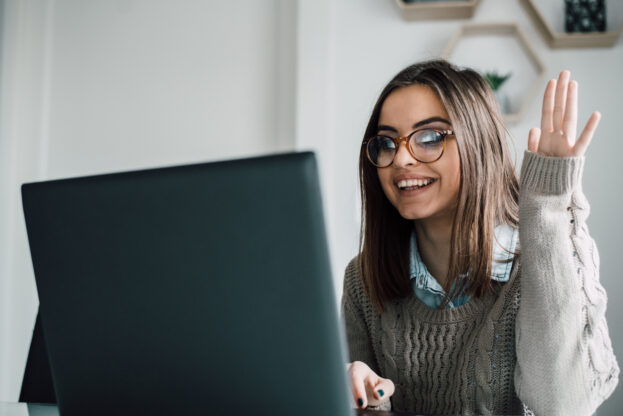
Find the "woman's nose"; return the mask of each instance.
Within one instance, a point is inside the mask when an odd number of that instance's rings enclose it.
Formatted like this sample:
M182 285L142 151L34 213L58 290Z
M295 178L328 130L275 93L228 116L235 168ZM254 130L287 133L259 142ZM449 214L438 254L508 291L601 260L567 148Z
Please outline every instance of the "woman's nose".
M403 167L418 164L419 162L415 159L413 157L410 153L408 149L408 143L404 142L400 142L398 146L393 162L393 165L397 167Z

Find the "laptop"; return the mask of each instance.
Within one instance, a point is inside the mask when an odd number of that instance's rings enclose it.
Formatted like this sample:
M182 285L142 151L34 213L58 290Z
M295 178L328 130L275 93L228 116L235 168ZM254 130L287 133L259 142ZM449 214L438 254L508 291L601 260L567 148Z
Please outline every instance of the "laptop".
M307 152L134 171L26 184L22 186L23 206L40 304L42 323L59 410L62 415L208 414L213 415L350 415L349 392L345 370L346 350L333 289L315 154Z

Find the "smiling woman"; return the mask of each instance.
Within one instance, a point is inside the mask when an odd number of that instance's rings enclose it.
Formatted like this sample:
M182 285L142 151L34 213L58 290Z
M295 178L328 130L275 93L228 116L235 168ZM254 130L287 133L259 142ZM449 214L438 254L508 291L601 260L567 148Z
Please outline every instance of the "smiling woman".
M453 134L448 137L444 132L451 128L448 116L441 102L429 87L422 85L414 85L397 90L388 96L381 110L379 121L379 131L409 132L412 128L417 128L409 137L409 146L398 147L392 161L385 167L378 167L377 172L380 183L386 196L403 218L411 220L430 218L448 217L451 221L455 211L460 182L460 159L456 141ZM422 137L434 137L429 142L419 143L415 139ZM406 181L418 181L418 186L405 186L400 184ZM415 157L419 154L431 156L427 159ZM415 125L409 122L416 120ZM440 130L427 130L435 128Z
M613 391L618 381L619 368L612 350L605 315L606 295L599 282L597 252L585 224L588 206L580 186L585 151L601 116L595 112L576 141L577 84L566 70L548 84L544 97L541 127L530 130L528 149L524 157L521 179L517 178L507 144L506 132L493 93L484 79L473 70L457 68L444 61L430 61L410 66L398 74L383 90L370 117L360 152L360 177L363 217L361 253L348 265L344 282L343 307L351 360L349 372L355 404L427 414L591 414Z
M444 137L442 150L435 159L419 160L399 147L387 168L378 168L360 152L360 172L367 234L363 239L362 265L367 286L374 293L373 300L381 310L385 301L413 293L410 283L404 276L408 266L407 246L411 238L413 226L420 231L416 233L427 268L437 272L434 276L450 295L457 295L462 289L480 296L491 290L488 262L493 245L495 224L506 224L516 229L518 222L518 183L508 149L501 117L497 111L495 97L485 81L475 71L452 72L441 61L428 63L426 72L417 66L409 67L388 84L378 100L365 133L366 138L381 134L393 137L422 129L431 129L453 132ZM431 182L426 188L412 190L402 189L397 185L400 180L421 180ZM471 278L454 284L466 270L472 270ZM452 228L455 217L463 226ZM424 237L433 244L422 244ZM438 80L441 72L447 79ZM397 263L396 254L403 256ZM411 80L417 75L418 82ZM464 255L455 256L458 251Z

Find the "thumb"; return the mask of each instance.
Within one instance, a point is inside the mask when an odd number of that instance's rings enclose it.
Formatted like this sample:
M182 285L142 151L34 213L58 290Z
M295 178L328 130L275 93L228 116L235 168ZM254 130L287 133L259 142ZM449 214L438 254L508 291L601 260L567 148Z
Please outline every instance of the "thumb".
M537 127L530 129L528 140L528 150L533 153L537 153L541 134L541 130Z
M377 382L368 384L367 389L367 393L369 400L369 405L376 406L382 403L387 401L394 394L395 388L394 383L389 379L385 379L379 377Z

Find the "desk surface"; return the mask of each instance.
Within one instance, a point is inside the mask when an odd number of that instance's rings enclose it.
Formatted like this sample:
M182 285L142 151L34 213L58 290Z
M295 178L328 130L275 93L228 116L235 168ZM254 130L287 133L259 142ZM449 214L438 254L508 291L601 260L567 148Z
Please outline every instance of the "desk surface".
M53 405L44 405L20 403L14 403L0 402L0 415L5 416L59 416L59 412L57 406Z
M14 403L0 402L0 416L59 416L59 412L57 406L53 405L49 405L18 403ZM356 414L359 416L408 416L409 414L404 413L388 412L357 410Z

